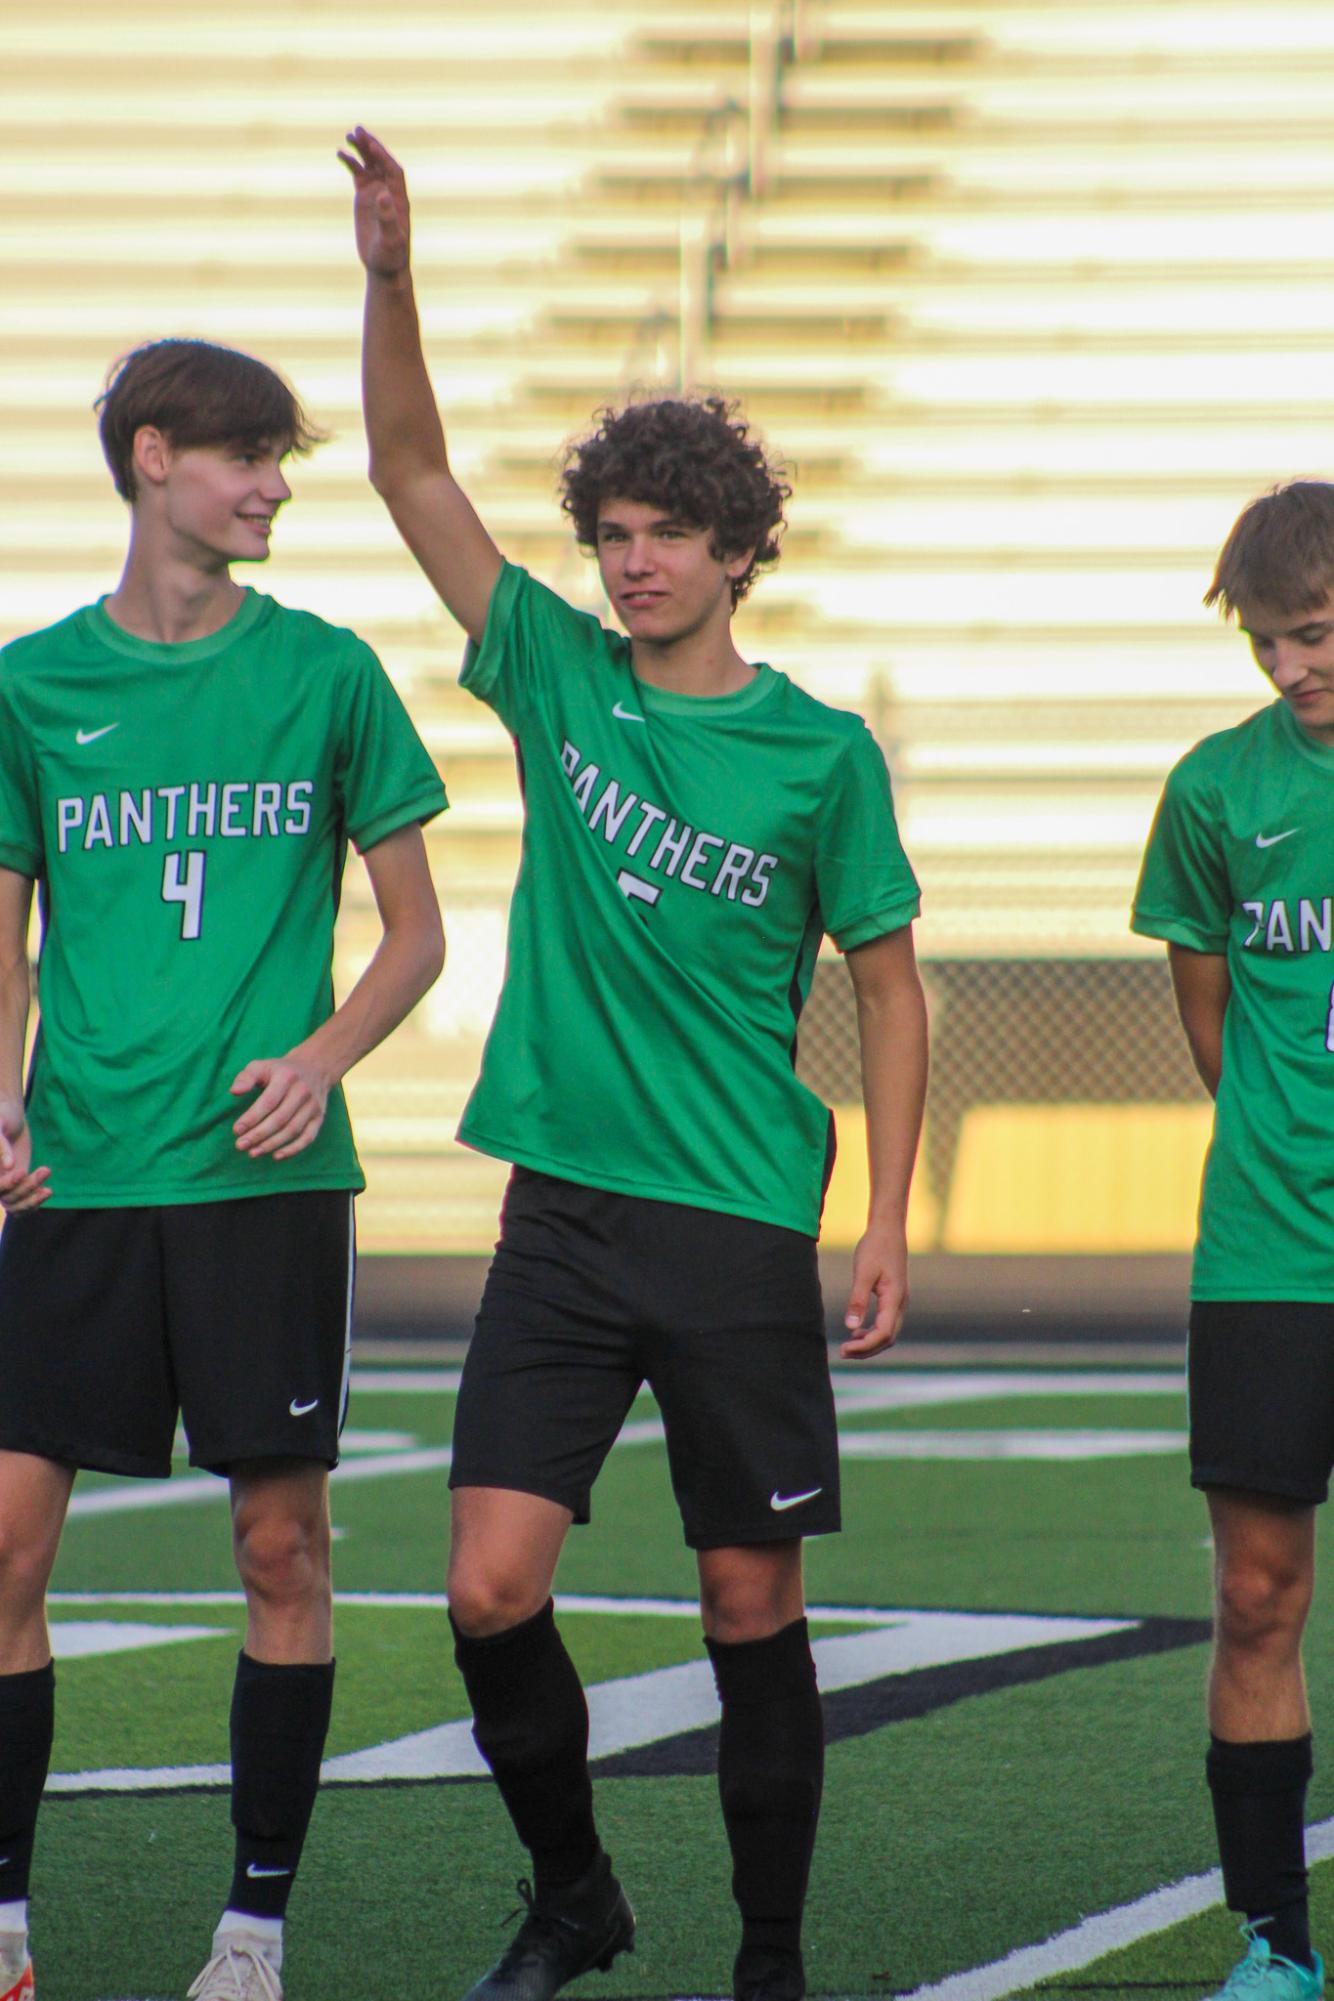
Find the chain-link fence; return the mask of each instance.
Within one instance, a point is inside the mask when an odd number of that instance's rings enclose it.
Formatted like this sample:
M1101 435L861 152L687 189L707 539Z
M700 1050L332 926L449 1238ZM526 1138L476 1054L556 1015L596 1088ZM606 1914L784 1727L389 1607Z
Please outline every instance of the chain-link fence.
M1175 1009L1165 958L937 959L921 967L931 1015L932 1059L925 1146L918 1172L926 1176L936 1210L947 1215L965 1120L971 1111L989 1106L1138 1105L1200 1103L1205 1096L1191 1065ZM818 967L800 1029L799 1066L803 1077L828 1103L855 1104L861 1097L856 1009L850 976L842 959L823 959Z

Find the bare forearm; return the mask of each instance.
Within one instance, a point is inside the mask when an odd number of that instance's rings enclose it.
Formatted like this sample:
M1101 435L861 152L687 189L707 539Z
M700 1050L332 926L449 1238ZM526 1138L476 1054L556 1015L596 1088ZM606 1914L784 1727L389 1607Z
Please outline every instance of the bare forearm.
M310 1057L332 1086L394 1030L429 989L441 971L444 955L442 932L404 926L387 928L368 966L340 1006L292 1055Z
M1222 1064L1222 1019L1215 1022L1184 1024L1193 1065L1210 1096L1216 1098L1221 1078Z
M1178 1012L1196 1070L1211 1097L1216 1097L1221 1077L1225 1020L1231 993L1231 983L1225 955L1196 952L1173 943L1169 947L1169 965Z
M367 273L362 366L365 421L370 452L370 478L377 490L388 497L397 483L416 474L448 472L445 439L423 353L413 283L409 268L390 276Z
M30 986L26 952L9 955L0 966L0 1100L21 1104L23 1097L23 1069L27 1023L30 1004Z
M870 1223L903 1224L922 1122L928 1070L926 1006L920 985L914 979L885 992L858 995L858 1011L862 1077L870 1171Z

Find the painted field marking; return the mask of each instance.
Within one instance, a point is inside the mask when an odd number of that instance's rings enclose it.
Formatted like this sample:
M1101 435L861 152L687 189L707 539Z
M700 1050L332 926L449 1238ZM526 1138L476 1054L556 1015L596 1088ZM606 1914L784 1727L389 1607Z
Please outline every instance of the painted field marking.
M840 1459L962 1461L1006 1460L1011 1461L1083 1462L1109 1458L1184 1453L1189 1442L1186 1432L1163 1431L1067 1430L847 1431L840 1433Z
M873 1408L909 1408L935 1404L1010 1398L1098 1394L1130 1396L1176 1394L1184 1389L1184 1369L1119 1371L1097 1370L933 1370L917 1372L909 1362L878 1366L869 1371L835 1368L832 1373L837 1403ZM460 1369L364 1369L353 1369L351 1383L352 1394L456 1394L461 1382Z
M47 1604L57 1607L90 1607L111 1606L244 1608L245 1600L239 1589L188 1591L52 1591ZM699 1604L696 1598L614 1597L605 1595L556 1593L554 1606L563 1614L699 1619ZM381 1610L413 1610L446 1611L449 1601L445 1593L361 1591L334 1591L334 1606ZM899 1609L809 1605L805 1615L811 1622L869 1627L901 1625L907 1617L925 1616Z
M969 1371L895 1372L891 1367L864 1374L834 1372L835 1400L840 1410L912 1409L960 1403L1032 1398L1086 1396L1158 1396L1183 1394L1185 1386L1184 1369L1149 1371Z
M991 1658L1024 1649L1091 1639L1132 1629L1136 1620L922 1611L885 1612L872 1630L817 1640L813 1646L822 1691L828 1693L920 1669ZM719 1712L712 1668L702 1659L596 1684L587 1689L590 1724L589 1755L596 1759L647 1745L716 1723ZM356 1783L486 1776L487 1769L473 1741L471 1719L457 1719L325 1761L323 1780ZM228 1764L113 1769L51 1774L47 1784L50 1792L138 1793L185 1787L214 1788L231 1783Z
M220 1637L217 1627L159 1625L109 1620L70 1620L52 1622L50 1627L51 1649L55 1659L63 1661L106 1656L136 1650Z
M1037 1945L1019 1948L992 1963L920 1987L903 2001L993 2001L1029 1989L1042 1981L1082 1969L1107 1954L1196 1916L1222 1902L1221 1872L1216 1869L1164 1887L1127 1904L1095 1915ZM1306 1849L1308 1862L1324 1861L1334 1854L1334 1822L1334 1817L1306 1828Z
M1019 1397L1180 1394L1183 1382L1176 1372L1030 1372L1021 1376L998 1371L945 1371L928 1374L854 1378L835 1372L835 1398L839 1410L850 1413L917 1408ZM1018 1432L842 1432L840 1449L844 1457L882 1459L1085 1459L1182 1450L1182 1433L1057 1431ZM136 1481L74 1494L67 1513L74 1520L226 1500L227 1484L214 1475L185 1475L162 1482ZM445 1470L452 1462L450 1446L413 1448L410 1434L349 1431L343 1437L348 1456L332 1475L335 1491L347 1482ZM353 1376L354 1389L415 1391L441 1386L457 1387L458 1371L385 1371ZM616 1450L658 1443L664 1438L661 1421L657 1416L627 1422L616 1441ZM1095 1438L1138 1442L1063 1450L1063 1440Z

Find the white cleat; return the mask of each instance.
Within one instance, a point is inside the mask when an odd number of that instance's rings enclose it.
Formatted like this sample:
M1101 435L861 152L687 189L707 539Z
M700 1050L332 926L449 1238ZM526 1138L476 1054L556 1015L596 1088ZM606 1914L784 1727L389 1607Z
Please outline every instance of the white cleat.
M214 1955L188 1990L187 2001L283 2001L283 1990L278 1974L258 1942L249 1943L243 1933L229 1935L226 1945Z
M33 1972L27 1944L27 1933L0 1932L0 2001L33 2001L34 1991Z

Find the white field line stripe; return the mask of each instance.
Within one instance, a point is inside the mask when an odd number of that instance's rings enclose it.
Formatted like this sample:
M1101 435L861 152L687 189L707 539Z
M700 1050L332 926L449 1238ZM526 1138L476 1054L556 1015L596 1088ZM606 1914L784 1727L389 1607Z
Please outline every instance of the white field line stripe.
M51 1591L46 1602L53 1608L92 1608L108 1606L180 1608L189 1607L243 1608L245 1601L240 1590L187 1591ZM557 1593L555 1607L562 1614L698 1619L698 1600ZM833 1605L807 1605L805 1615L810 1622L861 1627L867 1629L901 1626L924 1617L944 1616L912 1607L897 1608ZM448 1597L442 1593L334 1591L334 1607L382 1610L447 1611ZM1109 1630L1127 1622L1102 1622Z
M134 1482L129 1486L95 1490L72 1498L68 1511L70 1517L88 1517L228 1499L229 1489L225 1479L207 1474L172 1479L161 1483ZM438 1470L450 1466L453 1451L448 1446L372 1455L343 1461L332 1476L335 1488L353 1481Z
M889 1371L871 1376L834 1375L835 1400L839 1408L847 1411L927 1407L965 1402L1051 1397L1146 1396L1180 1395L1185 1387L1184 1369L1156 1371L1110 1372L1060 1372L946 1371L915 1374Z
M915 1370L909 1365L890 1365L872 1373L836 1368L832 1372L837 1402L872 1408L911 1407L965 1401L1068 1395L1114 1395L1131 1396L1177 1394L1184 1388L1184 1371L1178 1368L1126 1371L1041 1371ZM460 1369L353 1367L350 1386L355 1394L456 1394L462 1381Z
M350 1390L354 1395L384 1393L405 1394L456 1394L460 1386L461 1369L367 1369L354 1366L350 1378Z
M1121 1373L1035 1372L1022 1377L999 1372L946 1372L875 1381L836 1376L836 1397L841 1410L861 1412L1023 1396L1062 1395L1138 1395L1179 1393L1183 1380L1174 1372L1125 1372ZM159 1482L141 1482L74 1495L67 1513L75 1519L224 1500L228 1494L227 1482L207 1473ZM1066 1457L1058 1443L1044 1449L1031 1443L1026 1451L987 1450L985 1444L949 1446L950 1434L844 1434L841 1449L848 1457ZM451 1448L439 1447L345 1459L333 1475L334 1483L447 1469L452 1460ZM353 1374L353 1389L416 1391L457 1386L458 1371L387 1371ZM616 1441L617 1448L659 1443L664 1435L660 1418L652 1417L627 1422ZM1135 1443L1134 1451L1177 1450L1175 1436L1171 1444ZM1085 1448L1077 1457L1094 1456Z
M1163 1429L1138 1431L1071 1429L1049 1430L845 1430L840 1433L839 1450L841 1460L1002 1461L1085 1463L1106 1459L1184 1453L1188 1443L1187 1433Z
M1216 1869L1160 1889L1130 1903L1096 1915L1038 1945L1016 1949L998 1961L919 1987L904 2001L994 2001L1032 1987L1044 1980L1085 1968L1108 1953L1130 1945L1214 1907L1222 1901L1221 1872ZM1306 1828L1307 1862L1324 1861L1334 1854L1334 1822L1334 1817Z
M920 1612L899 1614L892 1625L817 1640L813 1647L821 1687L828 1692L919 1668L1000 1656L1026 1646L1054 1645L1127 1628L1128 1621L1053 1618L1047 1615L971 1614ZM712 1668L702 1658L588 1687L591 1755L598 1758L716 1722L718 1711ZM486 1774L468 1718L458 1718L326 1760L324 1779L366 1784L395 1779L423 1780ZM141 1792L222 1785L227 1779L227 1766L202 1765L54 1773L47 1780L48 1791L68 1794L94 1791Z

